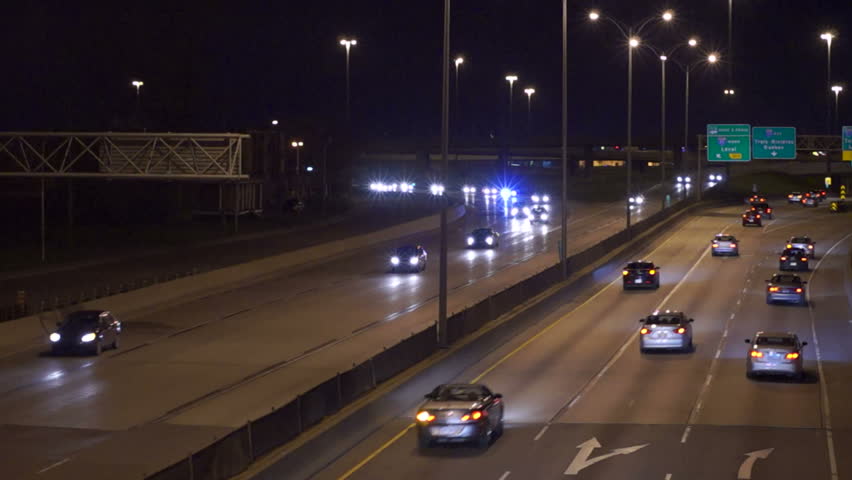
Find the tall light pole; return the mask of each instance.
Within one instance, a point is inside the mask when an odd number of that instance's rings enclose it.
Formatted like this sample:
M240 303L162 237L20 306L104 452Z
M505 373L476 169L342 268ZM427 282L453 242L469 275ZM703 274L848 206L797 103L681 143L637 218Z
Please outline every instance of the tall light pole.
M689 118L689 82L691 70L696 66L706 62L712 64L716 63L719 59L719 55L711 52L706 58L702 58L691 63L687 63L683 68L685 72L685 99L684 122L684 136L683 141L684 149L684 153L688 152ZM701 170L701 163L700 152L696 151L696 168L697 172L696 179L696 191L697 199L700 200L702 191Z
M732 42L732 16L733 0L728 0L728 26L727 47L728 49L726 54L728 59L727 63L728 65L728 87L724 91L725 96L733 96L735 92L734 91L732 75L733 75L732 70L734 60Z
M660 156L660 179L661 183L665 181L665 161L666 139L666 131L667 127L666 120L666 70L667 60L682 47L686 45L693 48L698 45L698 41L694 36L685 42L677 45L670 50L667 55L664 51L658 55L661 61L661 133Z
M505 78L509 83L509 138L511 139L513 131L513 85L518 79L518 75L507 75Z
M450 20L451 4L450 0L444 0L443 38L442 79L442 105L441 138L442 172L443 185L447 185L449 164L448 157L449 133L449 79L450 57ZM440 347L447 347L449 343L447 317L448 290L447 281L448 231L447 202L441 206L440 221L439 295L439 310L436 328L437 332L437 342ZM446 196L442 196L441 201L446 202Z
M345 47L345 75L346 109L346 119L347 123L351 123L351 108L350 85L350 48L357 45L357 39L342 38L339 43Z
M839 118L839 94L843 91L843 87L840 85L833 85L831 88L835 95L834 124L835 131L838 131L840 129Z
M296 166L297 178L300 174L300 149L304 146L304 142L300 140L295 140L291 142L291 147L295 149L296 153Z
M632 110L633 50L641 45L639 37L644 27L651 21L661 19L665 22L671 22L674 17L674 12L667 10L661 14L649 17L642 22L636 27L630 27L610 16L603 16L597 11L591 11L588 16L590 20L595 21L602 19L608 20L617 27L623 37L627 40L628 48L627 118L626 186L625 210L626 214L626 228L629 232L631 223L630 200L632 193Z
M136 88L136 120L141 122L141 113L140 94L141 88L144 84L144 82L139 80L133 80L131 83L132 86Z
M464 63L464 59L462 56L458 56L454 59L455 71L455 97L454 95L455 105L453 119L457 129L458 134L458 129L460 114L460 85L459 78L460 66Z
M527 109L527 126L530 137L532 134L532 129L531 106L531 96L537 91L533 88L529 87L524 89L524 93L528 96Z
M831 121L831 101L830 97L831 85L831 52L832 40L837 36L831 32L825 32L819 36L822 40L826 41L827 51L827 75L826 79L827 85L826 121L826 130L828 134L831 129L830 123Z
M567 76L568 72L567 59L567 25L568 21L567 4L567 0L562 0L562 108L561 131L562 142L561 147L562 175L561 210L561 239L560 260L563 279L567 279L568 275L567 254L567 172L568 168L567 161L567 111L568 107L567 102Z

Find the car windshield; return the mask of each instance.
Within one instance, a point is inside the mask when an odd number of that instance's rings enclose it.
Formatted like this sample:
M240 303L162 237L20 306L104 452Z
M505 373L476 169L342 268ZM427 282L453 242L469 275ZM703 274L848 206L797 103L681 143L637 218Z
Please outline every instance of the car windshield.
M793 275L774 275L771 280L771 283L801 283L800 277Z
M735 237L734 237L730 235L717 235L715 238L716 241L721 241L726 242L735 241Z
M473 235L476 236L484 236L491 235L492 233L491 229L487 228L481 228L473 231Z
M396 255L402 257L412 256L416 256L419 254L416 247L410 246L405 246L397 249Z
M431 399L439 401L475 401L485 396L486 392L481 386L473 385L444 385L435 389L431 394Z
M793 237L790 243L803 243L807 244L810 243L810 239L807 237Z
M645 323L667 325L677 325L682 323L682 315L671 314L673 315L652 315L646 318Z
M785 336L781 337L767 336L759 336L756 340L756 345L761 346L784 346L786 347L795 346L796 343L794 337Z
M92 328L97 325L100 312L77 312L70 314L60 326L60 328L75 329Z
M632 269L649 269L654 267L653 263L651 262L632 262L627 265L627 268Z

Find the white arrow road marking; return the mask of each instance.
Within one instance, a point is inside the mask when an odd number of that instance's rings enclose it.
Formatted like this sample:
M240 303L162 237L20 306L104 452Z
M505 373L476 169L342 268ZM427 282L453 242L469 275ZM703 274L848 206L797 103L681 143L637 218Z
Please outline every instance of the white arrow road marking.
M747 458L741 465L738 471L737 480L750 480L751 478L752 469L757 459L766 459L773 452L774 448L770 448L762 450L750 452L746 454Z
M569 466L564 473L566 475L576 475L582 470L594 464L606 459L619 455L627 455L635 452L650 444L645 444L622 448L612 450L612 452L607 454L598 456L590 459L589 457L594 450L602 446L594 436L592 438L576 446L581 450L576 455Z

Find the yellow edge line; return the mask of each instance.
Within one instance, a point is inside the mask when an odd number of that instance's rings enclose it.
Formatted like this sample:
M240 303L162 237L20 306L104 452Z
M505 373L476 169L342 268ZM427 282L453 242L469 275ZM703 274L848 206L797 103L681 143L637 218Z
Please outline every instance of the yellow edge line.
M618 282L620 278L617 279L603 287L600 291L556 320L541 331L504 356L481 374L472 380L471 383L476 383L486 375L545 333L560 323L566 318L593 300L604 292L608 288ZM346 480L374 458L380 454L403 436L411 429L415 427L415 423L411 423L389 440L339 477L337 480ZM668 243L675 236L673 235L647 255L652 255ZM635 241L651 232L652 229L633 240ZM559 288L565 287L560 281ZM554 292L549 292L550 296Z

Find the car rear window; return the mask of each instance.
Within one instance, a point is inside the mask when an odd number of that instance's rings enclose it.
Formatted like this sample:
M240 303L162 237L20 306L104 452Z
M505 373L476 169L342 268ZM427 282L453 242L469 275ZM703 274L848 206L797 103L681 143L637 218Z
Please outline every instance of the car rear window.
M728 235L720 235L715 238L716 241L724 241L726 242L733 241L736 239L732 236Z
M781 337L759 336L756 341L756 344L760 346L795 346L795 342L794 338L790 337Z
M652 266L654 266L652 262L632 262L627 265L627 268L634 269L649 269L654 267Z
M676 325L682 323L682 317L677 315L652 315L646 318L645 323L657 324L668 325Z
M432 399L439 401L476 401L483 397L486 393L482 387L474 385L447 385L436 388L436 390L432 392Z
M793 275L774 275L770 282L775 283L800 283L801 281L800 277Z

